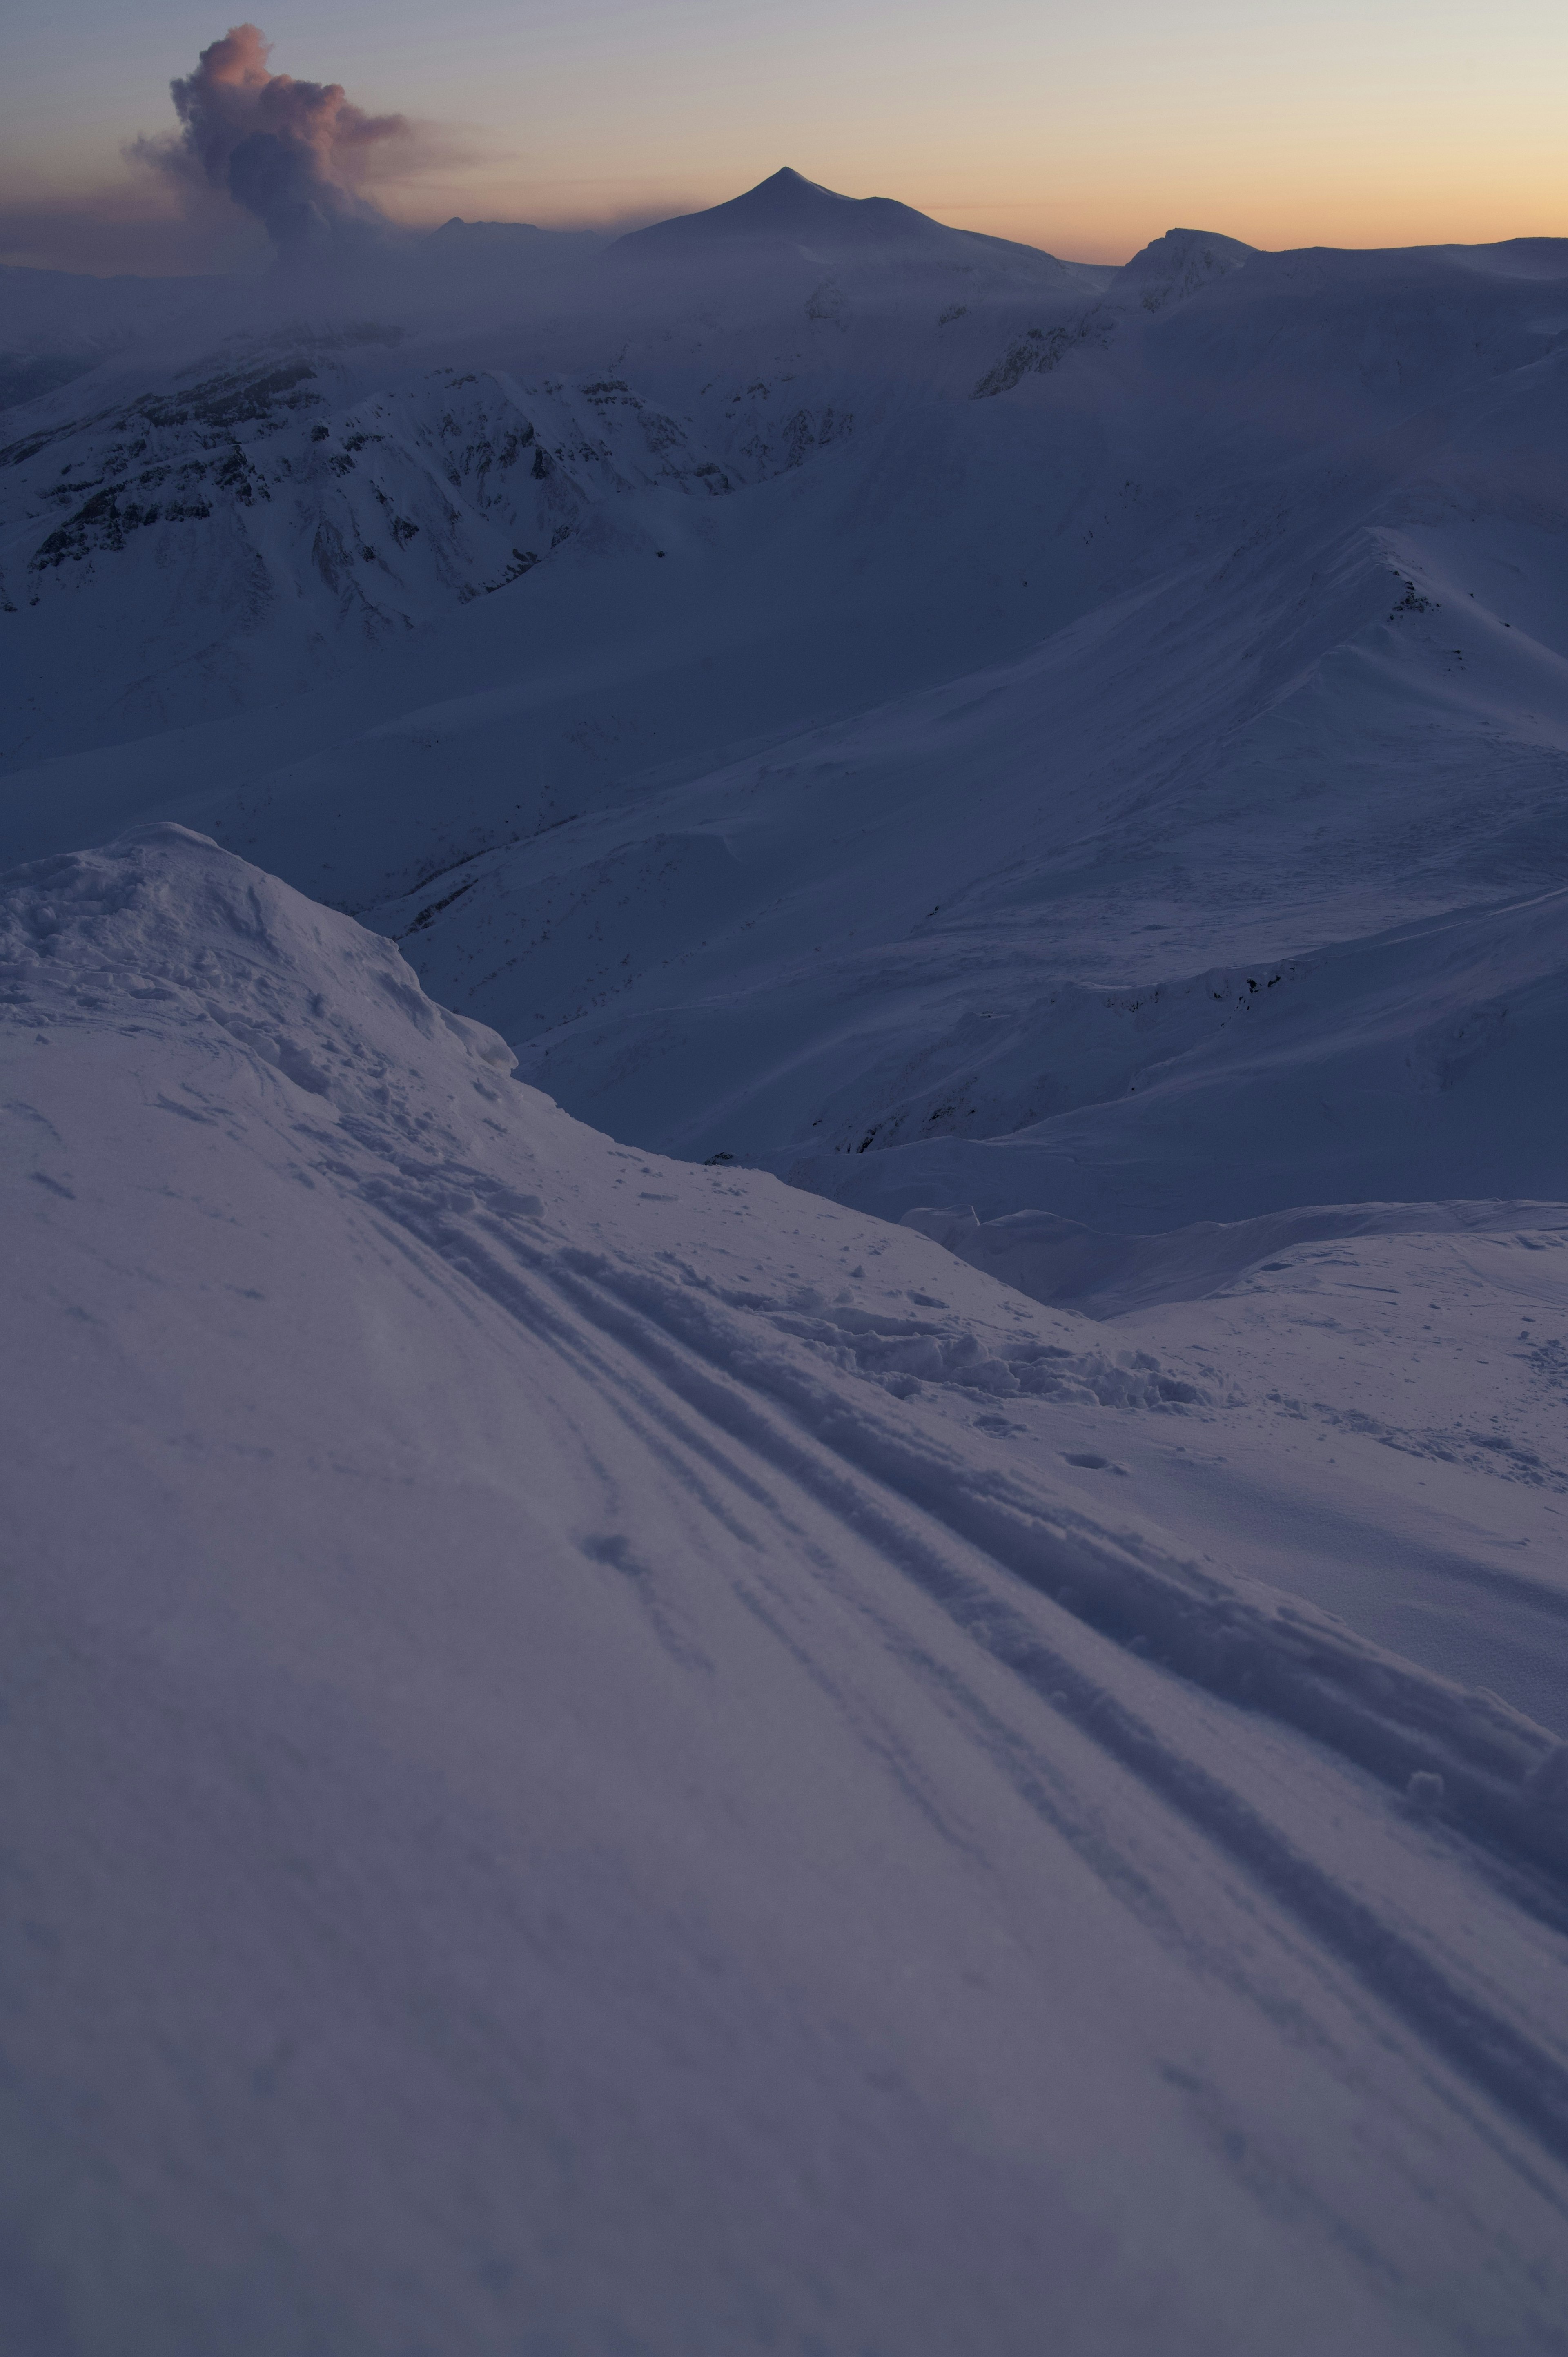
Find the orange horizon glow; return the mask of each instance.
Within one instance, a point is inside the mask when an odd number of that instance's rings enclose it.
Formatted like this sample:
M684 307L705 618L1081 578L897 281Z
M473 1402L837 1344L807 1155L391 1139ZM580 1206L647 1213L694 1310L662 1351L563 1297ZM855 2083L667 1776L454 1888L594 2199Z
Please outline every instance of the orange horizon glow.
M1537 0L1499 0L1484 18L1453 0L1380 0L1378 11L1336 0L1111 0L1071 15L1051 0L978 0L961 23L931 0L799 0L787 21L755 0L575 0L571 14L520 13L501 0L460 0L439 20L405 0L386 0L373 16L336 0L263 10L277 69L338 81L367 113L415 114L409 139L377 156L371 193L395 222L428 228L454 215L562 226L625 225L723 202L786 165L849 196L891 196L950 224L1039 246L1070 259L1119 263L1174 225L1216 231L1268 250L1487 242L1568 235L1568 175L1562 126L1568 87L1568 12ZM220 197L196 222L123 157L126 142L169 129L168 85L231 14L161 0L133 24L100 0L74 0L78 15L102 16L104 47L41 18L24 29L0 109L0 258L127 268L140 252L174 269L241 266L263 258L255 227Z
M1116 264L1175 226L1216 231L1268 251L1493 243L1515 238L1568 238L1568 198L1563 188L1499 184L1447 191L1441 206L1402 188L1340 185L1309 204L1283 190L1228 186L1224 174L1174 176L1144 190L1120 189L1113 204L1094 188L1051 195L966 188L946 169L933 185L841 171L815 158L802 165L797 154L765 160L751 175L682 186L610 176L548 184L499 173L429 173L377 186L376 198L392 222L410 231L433 229L447 219L532 221L542 227L620 229L724 202L786 163L846 195L893 197L951 226L1039 247L1064 259ZM135 269L134 247L168 247L163 267L175 271L241 266L263 259L264 242L256 227L237 215L225 245L191 242L188 255L178 251L184 224L173 198L124 174L76 182L13 174L9 190L0 187L0 261L37 266ZM62 225L73 221L83 248L95 242L105 250L102 264L61 255Z

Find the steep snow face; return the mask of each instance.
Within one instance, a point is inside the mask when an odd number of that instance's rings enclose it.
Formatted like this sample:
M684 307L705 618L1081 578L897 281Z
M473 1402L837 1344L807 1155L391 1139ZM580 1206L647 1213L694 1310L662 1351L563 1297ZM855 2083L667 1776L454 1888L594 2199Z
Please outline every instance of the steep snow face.
M1274 1238L1289 1270L1209 1302L1106 1325L1027 1301L931 1242L725 1165L698 1169L611 1144L515 1081L501 1040L433 1004L392 945L180 828L161 827L14 873L0 889L0 1014L7 1139L7 1825L5 2327L16 2348L371 2352L410 2343L689 2352L1038 2351L1042 2316L1073 2347L1214 2352L1560 2348L1568 2138L1567 1956L1553 1894L1568 1868L1568 1748L1496 1692L1469 1690L1236 1568L1211 1512L1199 1546L1164 1536L1145 1501L1218 1492L1265 1525L1268 1499L1214 1470L1233 1449L1299 1508L1309 1474L1258 1380L1366 1308L1368 1268L1301 1260L1334 1239ZM1437 1458L1454 1586L1464 1548L1494 1640L1551 1626L1551 1574L1485 1553L1477 1501L1562 1496ZM1344 1420L1317 1500L1352 1527L1380 1441ZM1551 1230L1512 1243L1550 1361L1565 1307Z
M284 342L210 375L70 424L40 430L0 452L12 501L7 609L37 616L34 642L57 651L69 632L71 664L97 640L104 658L76 706L128 717L196 717L311 678L326 650L380 645L521 577L582 529L606 500L658 483L705 499L731 490L731 478L673 418L650 406L613 372L542 384L448 367L387 376L363 358L363 346L395 347L396 330L370 328L351 337ZM52 709L63 694L58 664L33 683L31 716Z

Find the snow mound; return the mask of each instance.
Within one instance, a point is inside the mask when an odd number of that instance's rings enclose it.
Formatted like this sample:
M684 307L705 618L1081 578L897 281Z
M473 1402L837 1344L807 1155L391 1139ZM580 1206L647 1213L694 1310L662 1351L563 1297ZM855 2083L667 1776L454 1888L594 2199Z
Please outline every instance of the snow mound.
M410 1031L425 1040L444 1032L489 1070L510 1073L516 1055L495 1032L429 1002L392 943L323 909L177 823L153 822L131 830L103 851L59 856L17 871L0 908L0 958L9 1006L82 1021L118 1001L195 1035L223 1057L237 1044L303 1092L349 1115L387 1103L387 1077L406 1056Z

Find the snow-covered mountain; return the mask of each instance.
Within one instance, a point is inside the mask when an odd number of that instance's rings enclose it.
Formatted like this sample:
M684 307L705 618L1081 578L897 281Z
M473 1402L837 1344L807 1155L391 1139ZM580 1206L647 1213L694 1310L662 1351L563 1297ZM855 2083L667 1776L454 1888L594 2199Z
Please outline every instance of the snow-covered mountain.
M3 453L19 504L25 559L10 580L11 611L35 613L44 648L97 646L97 708L124 719L181 708L196 717L295 685L521 577L583 527L606 499L659 483L707 498L729 490L731 479L677 421L646 404L614 373L522 384L499 372L388 366L400 333L372 325L345 333L270 339L207 375L33 435ZM38 713L59 692L45 653L31 704ZM133 593L134 619L104 592ZM117 579L113 562L130 554L129 579Z
M403 939L433 989L511 1040L531 1076L615 1133L698 1157L719 1151L889 1210L952 1200L1146 1228L1367 1197L1555 1195L1565 1146L1558 1092L1522 1077L1552 1060L1559 984L1553 894L1567 883L1562 391L1568 246L1263 255L1220 237L1175 231L1097 285L1043 256L950 233L848 243L865 209L783 174L730 208L628 241L464 327L408 317L181 362L162 388L89 408L79 386L36 405L11 452L6 625L20 678L3 839L20 856L176 814Z
M1562 2350L1568 2155L1568 243L1285 255L1174 229L1119 270L1069 264L779 173L730 204L618 240L477 222L149 298L0 279L0 350L77 356L3 421L0 978L7 1222L7 1866L0 2338L37 2357L293 2352L840 2352Z
M1105 277L1027 249L947 230L902 206L885 209L926 235L888 237L883 217L785 173L745 200L718 240L677 244L671 263L650 230L610 248L565 237L549 269L537 260L551 233L458 222L343 285L321 272L258 289L249 319L229 292L214 307L215 342L192 320L24 412L0 456L0 582L12 646L33 691L11 712L6 748L15 755L116 738L167 720L213 717L334 678L390 640L406 678L408 634L438 626L472 597L507 587L585 530L594 554L653 553L664 527L656 491L709 499L765 481L845 442L867 410L968 390L974 355L1083 300ZM770 227L799 211L803 242L744 234L754 201ZM848 210L851 231L820 235L821 208ZM79 678L85 647L93 651L88 693Z
M639 268L686 262L707 269L728 259L754 271L770 261L844 262L853 266L869 260L905 259L916 264L943 264L961 272L1009 266L1036 285L1052 279L1097 286L1108 274L1064 262L1027 245L947 227L907 205L887 199L850 199L785 167L749 191L715 207L651 224L616 241L613 261Z

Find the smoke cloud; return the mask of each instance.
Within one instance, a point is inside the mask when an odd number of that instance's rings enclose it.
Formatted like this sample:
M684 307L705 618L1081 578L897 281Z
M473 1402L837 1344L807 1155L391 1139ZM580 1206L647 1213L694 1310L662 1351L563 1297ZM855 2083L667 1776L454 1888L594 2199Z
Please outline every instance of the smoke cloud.
M268 70L271 45L254 25L244 22L202 51L196 69L169 86L182 130L163 139L137 143L136 155L192 189L220 189L263 222L280 253L293 253L352 226L381 222L381 213L356 188L382 143L410 136L410 125L401 113L371 117L348 101L342 86L301 81Z

